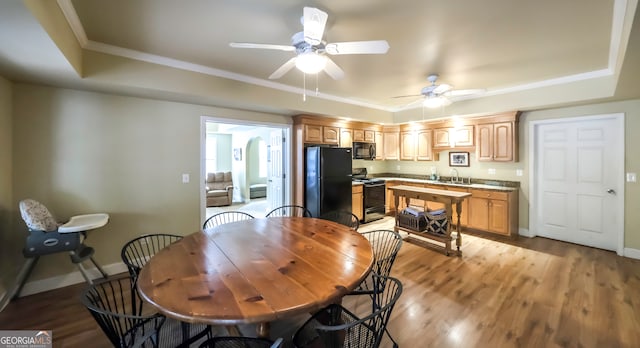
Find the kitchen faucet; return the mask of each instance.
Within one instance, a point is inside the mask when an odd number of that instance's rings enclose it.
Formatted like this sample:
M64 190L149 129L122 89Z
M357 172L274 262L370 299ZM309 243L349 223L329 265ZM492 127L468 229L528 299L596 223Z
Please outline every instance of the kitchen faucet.
M453 168L450 171L451 179L450 179L452 183L457 183L459 179L459 175L457 169ZM453 175L455 172L455 178Z

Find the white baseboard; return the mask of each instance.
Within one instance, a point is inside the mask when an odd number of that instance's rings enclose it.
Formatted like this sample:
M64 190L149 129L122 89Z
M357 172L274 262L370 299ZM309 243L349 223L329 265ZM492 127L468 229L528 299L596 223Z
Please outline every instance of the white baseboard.
M519 227L518 232L519 235L525 237L532 238L536 236L530 232L528 228L525 228Z
M79 270L62 275L29 282L26 283L21 291L20 296L21 297L42 292L51 290L67 286L85 282L85 280ZM122 262L118 262L101 267L108 275L110 275L127 272L127 266ZM101 278L102 276L98 270L94 267L92 268L86 268L87 272L91 277L93 279Z
M640 251L639 249L625 248L624 247L623 256L630 258L636 259L640 259Z

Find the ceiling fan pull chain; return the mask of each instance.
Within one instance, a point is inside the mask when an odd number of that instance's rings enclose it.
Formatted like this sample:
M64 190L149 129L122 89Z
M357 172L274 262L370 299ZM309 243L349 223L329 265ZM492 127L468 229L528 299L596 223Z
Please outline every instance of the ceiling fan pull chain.
M319 90L318 83L319 85L318 79L318 75L320 74L317 74L315 75L316 79L316 83L315 96L318 97L319 95Z
M306 73L303 72L303 102L306 102Z

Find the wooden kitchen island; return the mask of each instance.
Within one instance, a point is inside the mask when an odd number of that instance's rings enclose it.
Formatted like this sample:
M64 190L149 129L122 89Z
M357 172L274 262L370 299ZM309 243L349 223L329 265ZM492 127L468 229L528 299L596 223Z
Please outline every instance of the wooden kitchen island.
M452 232L453 218L452 205L455 204L456 208L456 239L457 255L461 257L461 249L460 251L462 237L461 232L460 216L462 211L462 202L466 198L471 196L471 193L418 187L405 185L391 186L388 189L393 191L396 222L394 230L397 232L402 231L415 234L429 239L444 243L444 251L447 256L451 251ZM438 234L413 230L399 226L398 221L399 208L400 197L404 197L406 206L410 206L410 200L413 199L436 202L444 204L448 221L447 228L444 234Z

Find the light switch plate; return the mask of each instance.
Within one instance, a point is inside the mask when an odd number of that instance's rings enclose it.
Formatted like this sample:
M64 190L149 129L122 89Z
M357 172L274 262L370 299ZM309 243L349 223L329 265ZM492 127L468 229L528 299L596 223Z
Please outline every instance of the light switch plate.
M521 169L517 169L516 172L516 176L523 176L523 170Z
M182 174L182 182L185 183L189 183L190 179L190 178L189 174Z
M626 173L626 181L629 182L636 182L637 180L637 175L636 173L628 172L630 173Z

